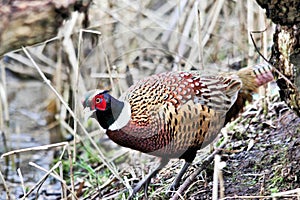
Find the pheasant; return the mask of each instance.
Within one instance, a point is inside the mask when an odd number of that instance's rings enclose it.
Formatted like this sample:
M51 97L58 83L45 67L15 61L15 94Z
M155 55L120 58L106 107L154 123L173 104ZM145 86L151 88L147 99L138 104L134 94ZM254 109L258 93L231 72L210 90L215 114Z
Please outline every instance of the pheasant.
M176 189L179 184L182 177L194 159L198 150L210 144L216 137L222 127L238 115L247 100L251 100L251 95L260 86L268 82L273 80L272 69L267 65L258 65L250 67L244 68L236 72L226 73L215 75L203 75L197 71L184 71L166 72L151 76L139 81L128 89L118 100L109 94L109 91L93 90L87 93L82 102L83 105L99 123L102 128L106 129L106 133L111 140L120 145L145 153L153 155L161 158L159 166L144 179L139 182L134 188L131 197L134 195L144 186L145 196L147 196L147 187L151 180L168 162L172 158L184 159L185 163L170 187L171 190Z

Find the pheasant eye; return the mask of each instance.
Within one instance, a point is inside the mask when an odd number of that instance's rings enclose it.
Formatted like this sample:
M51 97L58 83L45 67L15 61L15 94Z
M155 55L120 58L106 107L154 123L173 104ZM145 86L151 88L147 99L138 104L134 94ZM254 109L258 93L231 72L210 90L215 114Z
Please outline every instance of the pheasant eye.
M96 103L100 103L101 101L101 99L100 98L96 98Z
M95 108L102 111L106 110L107 103L106 100L103 95L96 95L98 96L94 97L94 104Z

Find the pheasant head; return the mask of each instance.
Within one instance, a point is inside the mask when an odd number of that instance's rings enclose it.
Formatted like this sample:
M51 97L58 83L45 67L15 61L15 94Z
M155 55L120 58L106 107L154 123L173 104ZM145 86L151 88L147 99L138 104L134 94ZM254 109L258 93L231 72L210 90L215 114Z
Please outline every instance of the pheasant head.
M131 116L131 112L129 103L121 100L118 100L111 96L107 90L101 91L103 90L92 90L86 94L83 100L82 99L82 104L87 114L97 120L102 128L110 130L116 130L120 129L126 125L129 121Z

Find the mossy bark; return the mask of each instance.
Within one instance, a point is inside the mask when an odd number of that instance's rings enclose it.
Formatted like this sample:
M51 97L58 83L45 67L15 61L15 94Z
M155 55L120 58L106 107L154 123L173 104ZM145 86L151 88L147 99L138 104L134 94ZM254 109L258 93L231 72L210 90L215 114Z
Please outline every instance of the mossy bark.
M290 108L294 110L299 117L300 115L300 29L300 0L256 0L259 5L266 10L267 17L271 19L276 25L276 29L272 39L274 43L272 49L272 53L270 61L274 66L282 75L276 72L275 73L276 80L278 85L280 89L280 95L283 100L286 101ZM283 78L284 75L289 81Z

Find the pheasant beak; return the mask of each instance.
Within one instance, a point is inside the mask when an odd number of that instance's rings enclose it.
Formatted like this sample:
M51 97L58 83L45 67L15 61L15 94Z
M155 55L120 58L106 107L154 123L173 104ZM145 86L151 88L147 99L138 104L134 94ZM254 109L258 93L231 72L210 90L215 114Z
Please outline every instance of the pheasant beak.
M84 107L84 119L86 122L89 118L93 117L93 118L96 116L94 115L96 110L95 109L93 110L90 109L90 107L86 107L85 109Z
M89 119L87 118L93 117L93 115L95 111L95 109L91 109L91 100L90 102L89 97L90 96L86 95L81 99L81 102L83 106L84 110L83 109L84 115L84 120L86 121Z

